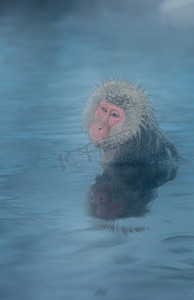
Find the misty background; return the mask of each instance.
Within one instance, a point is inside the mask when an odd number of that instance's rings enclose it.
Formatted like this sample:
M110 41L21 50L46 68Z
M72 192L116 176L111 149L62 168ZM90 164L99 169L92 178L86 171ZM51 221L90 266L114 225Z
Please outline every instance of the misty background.
M176 299L194 300L193 280L194 210L193 188L194 174L194 117L194 0L121 0L21 1L1 0L0 5L0 207L1 211L0 224L1 231L0 246L0 298L4 300L49 299L67 300L106 299L116 300L141 299ZM160 126L178 149L185 161L179 170L176 178L158 189L158 196L153 202L147 215L138 218L127 218L116 222L116 233L106 230L106 225L88 214L86 196L88 190L102 170L99 163L99 153L90 145L90 156L82 149L89 144L87 135L83 132L81 113L95 87L107 78L127 79L144 88L149 95L155 109ZM136 232L133 228L147 228L142 232ZM124 235L120 228L127 228Z

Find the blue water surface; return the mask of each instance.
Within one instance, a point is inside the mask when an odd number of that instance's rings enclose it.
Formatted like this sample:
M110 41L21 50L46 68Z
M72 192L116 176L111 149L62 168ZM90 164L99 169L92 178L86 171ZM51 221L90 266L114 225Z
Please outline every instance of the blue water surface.
M0 299L5 300L80 300L103 299L112 300L183 299L194 300L194 116L194 42L193 35L194 23L168 17L160 9L162 3L167 1L147 1L147 5L140 1L129 1L120 6L117 1L92 1L93 5L87 0L84 6L80 0L66 6L59 1L57 10L51 2L23 7L21 0L17 6L4 5L0 19L0 203L1 212L0 225L1 234L0 243ZM96 176L103 175L99 154L92 146L83 130L81 113L93 89L106 78L127 79L146 89L157 112L156 115L161 127L178 149L184 160L175 179L149 189L149 208L144 213L107 221L91 214L88 193L96 181ZM138 196L138 187L134 198Z

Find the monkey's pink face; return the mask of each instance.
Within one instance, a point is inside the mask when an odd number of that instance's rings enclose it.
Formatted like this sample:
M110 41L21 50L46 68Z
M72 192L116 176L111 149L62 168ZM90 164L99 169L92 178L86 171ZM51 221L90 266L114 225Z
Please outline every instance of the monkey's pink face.
M123 122L125 118L125 115L124 110L115 105L101 101L95 113L95 118L94 122L91 127L89 133L91 141L95 144L98 144L102 142L109 137L109 135L111 127L115 126Z

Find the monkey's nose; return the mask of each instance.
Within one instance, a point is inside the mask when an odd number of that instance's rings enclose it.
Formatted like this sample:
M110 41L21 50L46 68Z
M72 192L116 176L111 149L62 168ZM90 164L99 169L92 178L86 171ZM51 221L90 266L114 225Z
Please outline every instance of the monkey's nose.
M105 129L107 126L107 121L105 120L101 120L101 122L99 122L98 127L98 129L99 131Z
M98 130L102 130L104 128L105 124L103 122L99 122L98 127L97 125Z
M97 130L99 131L103 129L105 129L103 128L107 126L106 125L107 121L106 118L103 117L98 119L96 124L97 126Z

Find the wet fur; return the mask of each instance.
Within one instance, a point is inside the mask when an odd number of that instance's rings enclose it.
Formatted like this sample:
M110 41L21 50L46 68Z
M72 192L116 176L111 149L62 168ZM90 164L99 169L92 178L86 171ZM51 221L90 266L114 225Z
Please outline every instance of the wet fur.
M155 119L149 98L142 89L135 86L127 81L120 81L115 80L111 81L104 81L91 96L89 103L83 113L83 123L85 128L89 133L89 130L94 121L95 112L99 104L102 100L108 103L111 103L118 106L124 110L126 115L125 120L121 125L113 126L111 129L109 138L98 145L103 151L103 161L109 163L149 163L153 164L170 162L176 164L179 158L179 155L175 147L166 137L159 127Z

